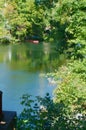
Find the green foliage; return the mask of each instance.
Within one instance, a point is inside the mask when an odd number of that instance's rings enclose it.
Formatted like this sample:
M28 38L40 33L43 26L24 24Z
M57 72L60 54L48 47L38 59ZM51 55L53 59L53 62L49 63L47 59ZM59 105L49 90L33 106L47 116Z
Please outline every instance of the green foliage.
M3 16L5 20L6 23L7 21L7 26L11 27L9 29L5 27L5 31L6 29L14 39L17 39L21 41L21 40L25 40L26 37L29 37L33 35L39 35L37 36L42 37L43 33L41 30L43 30L44 26L43 19L43 9L40 7L36 7L35 3L34 5L34 0L25 1L19 0L21 1L15 0L11 0L13 1L6 1L6 7L5 5L2 9L3 13ZM3 25L2 28L3 30Z
M52 99L50 97L48 92L44 98L38 96L33 100L32 100L30 95L26 94L22 96L22 100L21 104L24 105L24 109L21 114L19 118L18 119L18 130L74 130L72 129L79 130L84 130L86 127L85 123L86 123L85 117L83 113L83 115L78 114L76 117L76 113L71 114L66 108L67 108L67 107L63 101L61 101L58 103L54 103Z
M85 95L86 91L86 87L85 80L83 80L84 78L84 76L82 80L81 75L82 77L81 73L79 74L77 74L76 75L75 69L76 71L78 70L78 72L76 73L79 73L80 69L81 70L79 67L75 68L72 63L73 68L72 69L71 65L67 64L69 65L69 67L65 66L61 67L59 71L57 72L56 77L56 78L59 77L58 84L58 86L56 90L55 89L56 96L56 98L57 96L56 101L60 101L60 100L64 102L70 109L71 113L73 110L73 112L77 110L75 109L79 109L79 110L84 112L85 110L85 108L81 107L85 104L86 106L86 97ZM80 97L80 101L79 103L79 99ZM82 69L84 69L83 67ZM86 73L85 71L84 73Z
M15 15L12 21L12 26L14 26L14 31L11 32L15 33L17 34L13 34L19 37L20 39L24 38L28 36L29 37L31 35L39 35L41 38L42 32L43 31L41 31L43 27L42 28L43 24L43 19L42 21L43 15L43 11L40 7L36 9L36 7L34 3L34 0L33 1L29 1L23 2L20 3L20 0L17 4L16 2L16 7L17 15ZM16 16L16 20L15 18Z
M63 111L62 116L64 119L64 115L67 122L64 120L63 121L62 127L66 130L67 129L71 130L75 129L78 130L82 130L86 129L85 121L86 121L86 89L86 60L84 57L83 61L79 60L68 60L66 64L59 67L58 71L57 71L54 73L47 74L48 78L50 76L52 76L57 83L57 86L55 90L54 91L54 103L57 104L61 103L61 101L64 105L63 107L64 113ZM68 123L68 128L63 125L65 123ZM78 120L76 119L78 115L83 119L78 118L80 119ZM82 116L84 115L85 117Z
M41 5L44 9L49 8L51 8L55 5L53 4L59 0L35 0L35 2L38 6Z
M8 21L8 26L11 28L9 29L6 28L12 36L16 38L16 39L23 40L28 36L31 35L37 35L37 34L43 39L53 41L58 41L58 43L61 49L67 48L69 49L68 52L71 52L69 48L71 48L72 45L73 50L77 44L83 45L84 46L85 45L86 35L86 21L85 23L86 18L85 14L86 8L86 1L84 0L70 0L72 1L64 0L21 0L14 0L10 1L10 0L4 2L4 0L3 0L0 2L1 4L1 11L5 12L3 14L3 15L6 21ZM46 27L48 28L49 26L49 33L45 34L44 32ZM1 18L2 24L3 22L3 18ZM79 51L78 54L81 54Z
M79 0L74 1L74 0L69 1L67 0L63 0L60 4L58 1L57 5L58 9L57 7L57 20L60 24L60 29L62 25L63 26L64 26L62 33L64 34L64 38L67 44L68 49L69 53L70 51L74 57L75 54L77 56L78 54L78 56L83 52L79 52L84 50L83 49L81 50L81 48L83 48L84 45L85 47L86 34L85 36L86 32L86 24L85 20L86 18L85 14L86 8L86 1L82 0L84 1L81 0L77 1ZM76 48L79 44L81 47L80 50L80 51L78 51L76 53ZM71 48L73 48L73 54L69 49Z

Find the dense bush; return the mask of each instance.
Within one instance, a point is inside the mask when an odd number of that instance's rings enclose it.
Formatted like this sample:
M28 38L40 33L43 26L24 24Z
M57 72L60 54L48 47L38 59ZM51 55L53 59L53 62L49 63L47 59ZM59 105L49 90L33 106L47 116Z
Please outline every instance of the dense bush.
M18 130L74 130L85 130L86 128L86 118L84 114L77 113L77 114L73 112L73 113L70 112L67 107L65 103L63 100L57 103L53 102L53 101L49 95L49 93L48 92L44 98L38 96L33 100L32 100L30 95L26 94L22 96L22 100L21 104L24 105L24 108L18 119Z

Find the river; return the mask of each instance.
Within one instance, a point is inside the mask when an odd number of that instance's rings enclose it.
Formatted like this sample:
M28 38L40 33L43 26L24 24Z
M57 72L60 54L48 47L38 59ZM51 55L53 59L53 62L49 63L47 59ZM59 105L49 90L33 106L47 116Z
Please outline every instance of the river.
M0 46L0 89L3 93L3 110L16 111L17 111L18 114L20 114L22 110L22 107L20 103L21 100L20 99L22 95L27 93L33 96L33 97L38 95L43 97L48 91L52 97L53 95L53 90L57 86L49 82L47 78L42 75L48 73L46 72L51 72L58 68L59 65L62 64L64 58L62 57L64 56L58 56L58 52L54 49L57 47L53 44L45 43L36 44L27 43L29 44L14 45Z

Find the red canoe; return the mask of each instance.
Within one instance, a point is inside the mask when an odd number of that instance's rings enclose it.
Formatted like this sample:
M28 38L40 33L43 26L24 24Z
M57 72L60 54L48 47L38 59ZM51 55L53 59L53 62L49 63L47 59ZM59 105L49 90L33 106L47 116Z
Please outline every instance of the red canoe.
M37 40L27 40L31 43L38 44L40 42Z

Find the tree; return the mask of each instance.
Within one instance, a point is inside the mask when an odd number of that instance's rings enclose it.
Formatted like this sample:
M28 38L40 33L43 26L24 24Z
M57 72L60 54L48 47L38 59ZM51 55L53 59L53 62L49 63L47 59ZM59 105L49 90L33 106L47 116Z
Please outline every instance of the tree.
M54 12L57 12L54 14L55 16L51 23L55 28L54 30L54 34L57 36L57 40L59 39L60 42L58 43L62 45L67 51L67 52L75 58L80 58L82 55L82 58L85 54L86 46L85 47L86 34L85 36L86 32L86 27L85 16L86 6L86 2L85 0L81 1L83 0L75 0L77 1L72 0L70 1L66 0L60 1L62 0L58 0L57 4L56 2L56 7ZM84 48L84 52L83 50Z
M10 28L10 32L12 36L21 41L22 40L23 40L27 37L31 35L37 35L37 31L38 33L38 34L41 38L42 36L42 31L41 31L43 27L43 11L40 7L38 8L37 9L34 3L34 0L24 1L20 0L22 1L12 0L14 1L9 2L6 8L5 9L5 18L8 20Z

